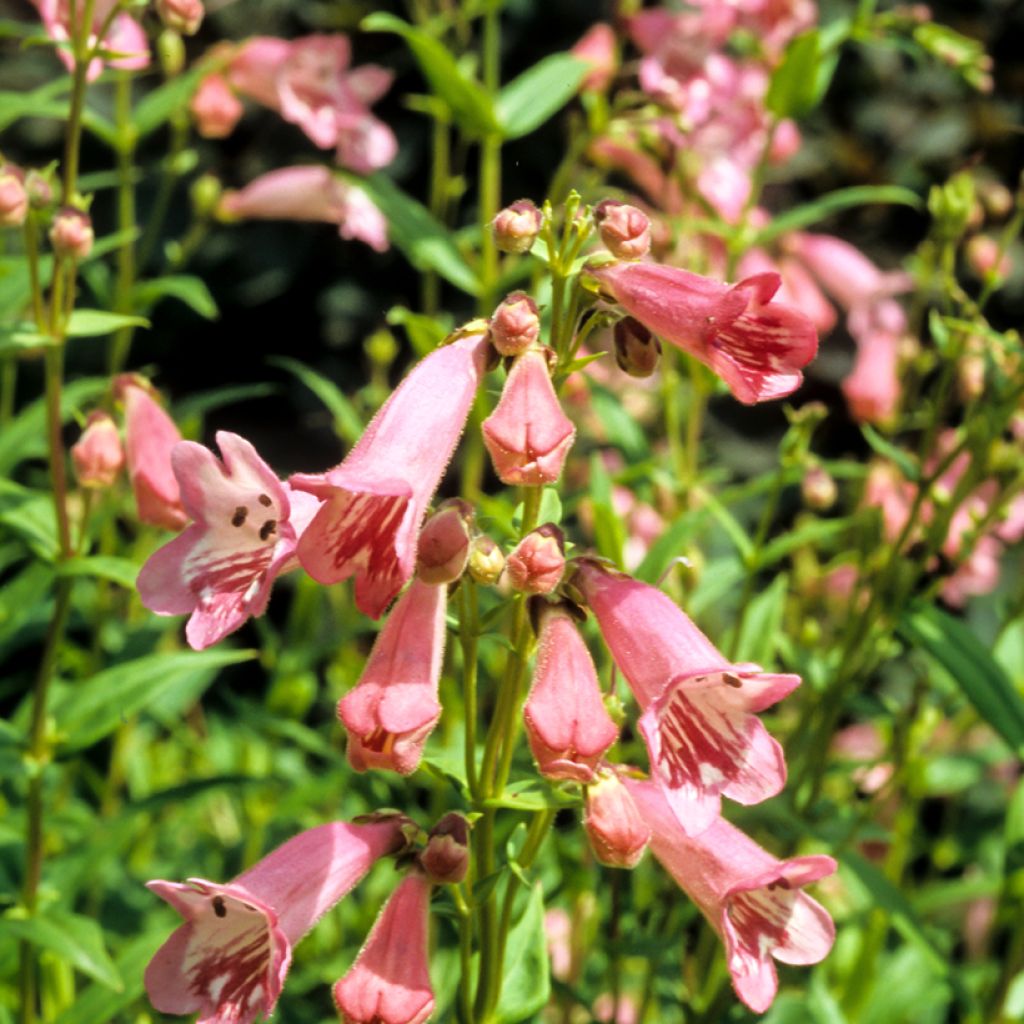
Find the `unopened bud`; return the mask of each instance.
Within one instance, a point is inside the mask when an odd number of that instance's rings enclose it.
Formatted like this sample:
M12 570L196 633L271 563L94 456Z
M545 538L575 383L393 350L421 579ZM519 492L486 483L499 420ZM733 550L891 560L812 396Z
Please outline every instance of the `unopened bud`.
M228 137L237 124L243 113L243 106L222 75L212 74L204 78L192 99L189 108L195 120L198 133L205 138L216 139Z
M1007 217L1012 212L1014 204L1013 194L1003 183L990 179L983 179L977 183L978 194L987 214L995 220L1001 220Z
M952 177L945 184L932 186L928 198L928 210L936 222L936 228L943 238L959 238L968 226L976 205L973 179L968 172L960 172Z
M502 251L508 253L525 253L531 248L539 233L543 223L542 213L531 200L522 199L501 210L494 219L492 226L497 247Z
M184 44L180 34L176 29L166 28L158 34L156 41L156 50L162 72L166 78L173 78L179 75L185 66L186 56Z
M819 511L826 511L834 505L838 496L838 490L835 481L829 473L821 465L814 465L806 472L801 485L802 496L805 503L808 507Z
M419 858L420 865L432 883L439 884L457 884L464 879L468 867L469 853L469 823L463 815L457 812L451 812L440 819L431 831L425 848Z
M29 199L25 186L25 175L21 169L10 163L0 167L0 227L19 227L24 223L29 207Z
M974 273L981 278L993 275L999 278L1004 278L1009 275L1012 266L1009 254L1002 250L997 240L988 235L976 235L967 242L965 253L967 261Z
M513 589L529 594L548 594L557 588L565 569L564 538L561 530L552 523L547 523L527 534L508 557L506 564L507 575Z
M66 205L60 209L55 216L49 234L50 241L57 255L68 256L76 260L84 260L91 251L94 240L94 234L90 217L84 211Z
M601 202L594 208L593 215L603 243L616 258L627 260L638 260L649 252L651 245L650 221L645 213L632 205L609 199Z
M53 186L47 173L33 169L27 172L25 180L25 188L31 208L36 210L45 209L52 205L54 198Z
M473 541L469 560L469 574L475 582L481 585L487 586L496 584L500 577L505 565L505 558L498 544L489 536L483 535L478 537Z
M491 339L494 346L502 356L518 356L536 343L540 333L540 319L537 304L524 292L514 292L507 296L495 311L490 321Z
M983 394L985 386L986 368L985 360L982 356L975 354L969 354L960 358L957 365L957 385L958 393L962 401L967 402L977 399Z
M157 12L164 24L168 28L187 35L192 35L196 33L203 20L205 12L201 0L157 0L156 5Z
M456 498L444 503L434 515L429 518L421 530L418 546L416 574L421 581L428 584L439 585L450 583L460 578L470 557L471 527L474 517L473 508L467 502Z
M661 353L661 344L650 330L633 317L628 316L616 322L613 331L615 358L620 368L630 376L642 378L651 376L657 367Z
M197 217L201 219L206 219L214 216L224 190L221 183L214 175L204 174L194 181L190 190L190 197L193 209Z
M80 438L71 448L70 452L78 481L81 486L90 489L102 489L112 485L125 460L124 451L117 428L113 420L105 411L97 410L90 414L85 428Z
M630 793L614 771L607 768L600 772L596 782L586 788L584 827L596 858L607 866L631 869L639 862L650 839L650 831L637 809Z

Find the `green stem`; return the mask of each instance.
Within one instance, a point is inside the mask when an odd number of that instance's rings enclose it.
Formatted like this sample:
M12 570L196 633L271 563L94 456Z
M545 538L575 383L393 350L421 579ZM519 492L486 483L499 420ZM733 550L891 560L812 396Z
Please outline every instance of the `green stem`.
M117 72L115 99L115 114L118 188L117 186L118 229L122 234L131 231L136 222L136 206L133 174L136 150L137 136L132 120L132 77L130 72ZM134 239L122 243L117 253L117 274L114 297L114 312L129 315L132 311L132 295L136 278L136 252ZM109 355L109 371L112 376L120 372L126 363L134 330L129 326L120 329L115 333Z
M474 799L480 797L476 768L477 683L478 671L477 652L479 632L477 586L467 574L460 583L460 636L463 658L463 696L465 731L464 747L465 767L469 790Z
M88 44L96 0L85 0L82 11L81 24L73 27L72 38L75 63L73 74L70 112L68 120L63 171L63 203L72 204L77 186L85 94L87 85L87 75L92 51ZM78 5L72 4L72 9Z
M490 315L497 301L496 291L498 275L498 253L491 226L500 206L501 184L501 170L500 159L502 140L500 135L492 133L485 136L481 145L479 179L479 222L481 238L481 281L479 311L480 315ZM499 3L491 2L484 13L481 57L483 84L492 97L496 97L500 84L501 37L500 32Z
M450 141L451 131L449 122L442 116L435 116L432 133L432 147L431 178L429 198L429 209L437 221L443 224L447 222L450 166ZM439 275L435 271L431 270L423 275L422 290L422 311L431 316L436 315L440 307L441 288Z
M178 178L179 158L188 143L190 128L188 114L173 116L170 123L171 131L171 140L169 149L162 163L163 169L155 198L146 218L146 225L138 247L137 266L143 269L148 266L156 250Z

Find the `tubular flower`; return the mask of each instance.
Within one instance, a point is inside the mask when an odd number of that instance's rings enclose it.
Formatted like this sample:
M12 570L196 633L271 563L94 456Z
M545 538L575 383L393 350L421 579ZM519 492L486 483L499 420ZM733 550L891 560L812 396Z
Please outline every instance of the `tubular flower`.
M684 830L694 836L709 827L719 813L722 794L743 804L756 804L776 794L785 786L786 768L782 750L755 715L791 692L801 682L797 675L763 673L757 665L730 663L671 600L658 589L588 561L580 561L572 579L596 617L604 639L644 713L638 724L647 744L653 774Z
M114 421L105 411L95 410L89 416L86 427L78 441L73 445L70 451L77 479L83 488L100 489L111 486L124 464L125 459L122 444Z
M406 776L417 769L427 738L439 719L441 710L437 695L444 654L446 593L444 585L429 585L417 579L396 603L379 635L358 684L339 701L338 714L348 733L348 759L357 772L372 768L392 769Z
M170 457L185 509L194 522L179 536L154 553L141 569L137 584L143 604L160 615L191 614L186 630L187 640L194 649L206 648L241 626L248 617L261 615L266 607L272 583L280 573L296 567L295 548L298 537L318 506L316 500L281 483L248 441L232 433L218 432L216 438L223 460L201 445L186 441L176 444Z
M292 486L320 497L324 503L298 544L298 557L303 567L315 580L328 585L356 575L356 604L365 613L377 619L414 572L418 532L423 516L458 442L485 368L488 341L484 332L468 335L429 354L412 370L383 405L343 463L324 474L292 476Z
M734 396L745 405L790 395L802 382L801 368L813 359L817 350L817 335L812 321L800 311L770 300L782 283L778 273L757 274L731 286L673 267L644 263L617 263L587 268L613 300L656 334L706 364L726 382Z
M593 662L569 612L560 606L544 606L541 616L536 665L531 689L523 710L524 720L532 752L541 773L549 778L587 782L592 779L599 760L618 737L618 729L605 708Z
M505 484L537 485L554 482L559 478L566 457L575 437L575 427L563 411L554 390L543 351L533 349L518 357L507 379L498 405L482 426L485 443L499 478Z
M651 848L655 857L694 901L725 944L726 955L734 989L742 1002L759 1014L769 1008L777 992L778 980L773 959L791 965L807 965L819 962L830 952L834 939L834 925L828 911L801 891L802 887L834 872L837 864L830 856L814 855L779 861L739 830L721 818L698 837L686 835L655 785L626 779L626 784L638 809L651 829Z
M224 885L193 878L185 884L151 880L147 886L177 910L185 921L154 955L145 972L145 985L153 1006L164 1014L199 1014L199 1024L251 1024L258 1017L270 1017L278 998L291 960L292 949L329 908L351 890L379 858L400 849L403 843L400 817L364 824L332 823L309 830L289 840L232 882Z
M213 139L225 138L231 134L243 114L243 106L221 74L211 74L203 79L189 104L189 109L195 119L197 130L202 137Z
M334 987L334 999L344 1024L420 1024L427 1021L433 1011L435 1001L429 974L427 920L431 883L421 875L411 873L401 882L384 907L351 969Z

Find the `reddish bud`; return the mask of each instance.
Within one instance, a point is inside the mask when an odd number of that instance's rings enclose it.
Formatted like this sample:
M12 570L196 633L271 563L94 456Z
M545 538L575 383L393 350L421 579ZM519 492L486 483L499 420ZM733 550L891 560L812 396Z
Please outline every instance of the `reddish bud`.
M20 227L24 222L28 212L29 200L24 183L25 177L21 169L11 164L6 164L0 170L0 227Z
M536 343L540 333L540 320L538 308L532 298L522 292L514 292L506 297L495 311L490 321L492 344L502 356L519 356Z
M472 507L460 499L453 499L441 505L437 512L427 520L420 533L418 544L416 575L425 583L438 585L450 583L460 578L466 567L470 555L471 531L474 514Z
M222 75L213 74L204 78L192 99L189 108L195 120L197 129L200 135L206 138L225 138L231 134L243 113L243 106Z
M651 245L650 219L639 209L631 205L614 200L604 200L595 207L593 214L594 220L598 227L602 242L617 259L636 260L641 258L649 252Z
M614 30L606 23L597 23L590 28L569 51L573 56L588 63L592 69L586 76L580 86L581 92L603 92L607 89L614 77L618 66L618 56Z
M205 13L202 0L157 0L156 7L158 13L164 24L169 28L186 35L192 35L196 33L202 22Z
M584 827L596 858L607 866L631 869L639 862L650 839L650 830L638 811L630 794L611 766L601 770L595 783L587 787L585 808Z
M565 568L564 541L562 531L552 523L547 523L528 533L508 557L506 567L509 581L513 589L529 594L547 594L552 592L560 582Z
M1005 278L1010 273L1012 266L1010 256L1003 249L995 238L985 235L976 235L969 240L966 247L966 255L967 261L971 268L978 277L983 278L990 274L1000 278Z
M620 368L630 376L642 378L651 376L657 367L661 353L661 344L650 330L633 317L627 316L616 322L613 332L615 357Z
M125 461L124 452L116 425L111 417L105 412L97 410L90 414L86 427L78 441L72 446L70 451L78 481L82 487L99 489L109 487L114 481Z
M469 823L463 815L457 812L451 812L443 817L431 831L425 849L418 859L430 882L437 884L453 884L461 882L466 874L469 856Z
M835 481L827 471L822 466L813 466L806 472L801 485L801 489L804 502L811 508L820 511L826 511L834 505L838 496L838 490Z
M90 217L85 212L70 206L64 206L57 212L50 230L49 237L54 250L58 255L69 256L75 260L85 259L91 251L94 240L94 234Z
M480 585L494 585L500 577L505 565L505 557L497 543L490 536L482 535L473 541L469 562L469 573L473 580Z
M543 223L543 215L533 202L522 198L499 212L492 223L496 245L502 251L508 253L525 253L531 248L539 233Z

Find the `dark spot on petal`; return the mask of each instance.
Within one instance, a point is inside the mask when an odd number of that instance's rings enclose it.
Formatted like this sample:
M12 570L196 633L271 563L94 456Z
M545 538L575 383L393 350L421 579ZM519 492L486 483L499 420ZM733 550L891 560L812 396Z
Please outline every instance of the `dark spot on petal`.
M234 527L241 527L247 519L248 509L244 506L237 506L231 520L231 522Z
M723 673L722 678L724 683L729 686L738 688L742 686L742 679L737 675L730 673Z
M264 494L260 494L257 499L262 506L266 507L270 507L272 504L272 499L268 495Z
M265 522L261 527L259 533L260 540L266 541L270 536L276 532L276 520L270 519Z
M227 913L227 909L223 897L217 894L212 901L212 906L217 917L224 918Z

